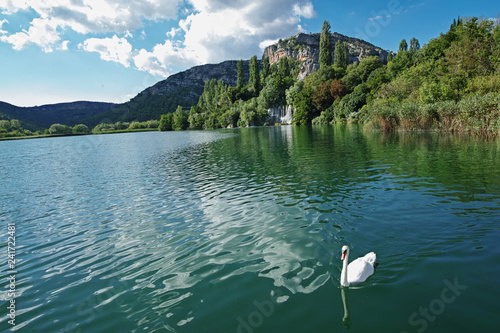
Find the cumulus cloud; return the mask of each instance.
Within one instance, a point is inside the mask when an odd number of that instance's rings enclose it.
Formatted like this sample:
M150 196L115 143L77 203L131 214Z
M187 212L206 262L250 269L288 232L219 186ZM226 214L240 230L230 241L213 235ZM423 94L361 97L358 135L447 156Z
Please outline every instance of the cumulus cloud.
M285 38L303 30L300 20L311 18L316 15L313 5L310 0L164 0L127 1L118 0L0 0L0 10L8 15L21 11L30 11L37 14L37 18L32 20L28 29L12 33L0 34L0 41L10 43L12 47L19 50L30 44L35 44L48 53L54 49L63 50L68 49L68 41L63 39L66 32L70 30L82 35L81 49L90 52L98 52L103 60L116 62L128 67L132 65L139 70L166 77L175 69L182 69L205 63L213 63L231 59L249 58L254 54L260 55L266 44L281 38ZM162 40L158 40L153 48L134 48L129 42L136 33L140 38L145 36L144 27L146 22L169 21ZM113 37L100 38L102 34Z
M53 20L49 19L36 18L32 21L29 29L9 35L5 34L0 37L0 40L11 44L14 49L19 50L23 49L27 44L32 43L41 47L46 52L52 52L53 50L52 46L61 40L57 31L58 24Z
M113 61L121 64L126 67L130 66L131 55L132 51L132 45L128 42L126 38L120 38L115 35L111 38L92 38L85 40L82 46L85 51L92 52L96 52L100 54L101 59L108 61Z
M109 0L4 0L0 2L0 8L5 16L19 12L31 10L36 13L39 17L32 20L30 28L13 34L1 40L12 44L15 49L21 49L30 43L37 44L45 51L50 51L60 40L60 35L66 29L70 29L80 34L124 33L141 28L144 20L177 19L178 4L183 0L173 0L165 1L159 0L137 1ZM42 39L40 35L48 32L48 38Z
M302 4L298 3L294 4L293 9L295 15L304 17L305 18L312 18L316 16L316 13L311 2Z
M166 77L171 74L165 65L160 64L157 59L158 59L154 54L143 49L141 49L138 54L133 57L134 63L139 70L151 73L151 74Z

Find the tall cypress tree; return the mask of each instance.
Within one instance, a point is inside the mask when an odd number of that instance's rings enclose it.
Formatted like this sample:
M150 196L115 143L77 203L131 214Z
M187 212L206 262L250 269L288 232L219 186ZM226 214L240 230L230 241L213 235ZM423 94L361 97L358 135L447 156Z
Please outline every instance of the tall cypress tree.
M261 80L264 84L266 78L269 76L270 72L270 63L269 56L266 56L263 60L262 78L263 79Z
M323 23L322 29L320 37L320 47L319 62L320 68L332 65L332 50L331 33L330 31L331 27L329 21L325 20Z
M249 82L249 87L251 91L254 96L258 96L258 94L260 90L260 83L259 66L256 55L255 55L250 59L249 66L249 75L250 73Z
M418 39L417 40L414 36L410 41L410 46L409 51L413 53L419 50L420 49L420 45Z
M242 88L244 84L243 71L243 60L240 59L237 63L237 88L241 89Z
M408 49L408 45L405 39L402 39L399 45L399 51L407 51Z
M343 42L338 41L335 45L334 58L334 65L338 67L344 68L348 66L349 60L349 49L347 44L345 41Z

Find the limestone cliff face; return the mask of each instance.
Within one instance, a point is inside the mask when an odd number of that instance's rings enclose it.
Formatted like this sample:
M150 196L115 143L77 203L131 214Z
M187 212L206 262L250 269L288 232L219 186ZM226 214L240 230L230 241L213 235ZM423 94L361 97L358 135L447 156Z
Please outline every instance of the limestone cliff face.
M278 62L283 57L289 57L302 61L302 67L299 76L300 80L319 69L319 54L320 34L310 34L300 33L286 40L281 40L277 43L266 47L264 51L263 58L267 56L269 57L271 65ZM332 47L334 51L336 42L346 42L349 48L349 63L358 62L363 59L370 56L378 56L383 63L387 62L388 52L365 41L355 38L349 37L336 33L331 33ZM334 59L334 52L332 52L332 59Z

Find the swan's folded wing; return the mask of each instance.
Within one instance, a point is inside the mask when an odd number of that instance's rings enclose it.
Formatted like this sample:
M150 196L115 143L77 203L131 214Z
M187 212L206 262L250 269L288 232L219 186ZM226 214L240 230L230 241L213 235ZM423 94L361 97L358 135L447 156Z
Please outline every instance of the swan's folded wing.
M372 266L375 266L376 260L376 254L373 252L371 252L367 254L363 257L364 260Z
M360 257L355 260L348 265L348 269L347 273L349 283L360 283L365 281L368 277L374 273L374 267L370 263L365 260L365 257Z

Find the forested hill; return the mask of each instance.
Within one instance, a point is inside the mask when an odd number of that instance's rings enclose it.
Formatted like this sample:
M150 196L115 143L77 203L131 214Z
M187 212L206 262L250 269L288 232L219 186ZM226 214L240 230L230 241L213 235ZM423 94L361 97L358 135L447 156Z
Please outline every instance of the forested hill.
M106 112L84 120L84 123L90 126L94 126L102 122L110 123L119 122L146 121L148 120L159 119L162 114L174 112L179 105L187 109L196 104L203 91L205 83L213 79L220 80L228 85L237 85L237 61L230 60L217 64L208 64L193 67L185 71L172 75L166 79L159 82L141 92L128 102L119 105L111 109ZM243 61L244 78L248 78L248 61Z
M20 107L4 102L0 102L0 120L8 120L15 119L19 120L22 127L32 131L45 129L56 123L72 126L82 122L82 119L88 118L102 113L117 105L114 103L92 102L86 101L76 101L78 102L52 104L32 107Z

